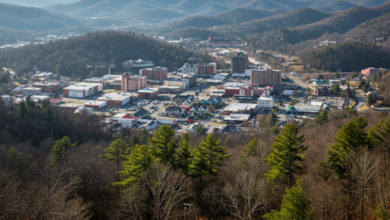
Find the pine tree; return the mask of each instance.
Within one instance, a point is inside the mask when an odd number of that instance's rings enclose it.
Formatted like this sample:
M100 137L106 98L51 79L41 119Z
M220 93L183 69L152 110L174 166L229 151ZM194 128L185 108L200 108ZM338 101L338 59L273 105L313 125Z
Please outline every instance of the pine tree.
M22 161L23 163L24 157L22 156L22 152L18 151L15 147L11 147L9 151L9 160L10 168L13 169L20 169L21 167Z
M208 171L207 173L212 176L216 176L219 171L219 167L223 165L226 158L231 156L231 154L227 154L227 152L225 148L219 145L221 141L219 138L219 141L215 135L216 134L209 134L206 139L203 140L198 149L205 157L207 159L208 163Z
M18 113L22 119L26 117L28 112L26 104L23 100L22 102L19 103L18 108Z
M358 117L345 124L337 134L334 139L336 144L330 146L331 150L328 150L329 157L328 160L338 179L347 181L347 218L350 219L350 200L349 196L350 186L350 170L347 168L349 167L348 158L350 151L355 151L367 145L368 141L367 135L364 129L368 124L366 119L362 117Z
M136 145L141 143L141 141L138 136L133 136L130 138L129 145L130 147L134 147Z
M52 152L53 154L51 163L53 167L57 168L64 164L68 155L68 150L77 145L75 144L77 143L72 144L70 138L66 136L65 136L61 139L56 141L54 147L53 145Z
M154 133L152 138L149 138L149 143L155 148L156 156L160 158L161 162L165 163L169 163L174 166L175 159L175 155L177 146L176 143L176 139L174 139L175 134L175 130L173 130L170 126L164 125L163 125L155 132Z
M188 133L185 133L181 135L181 138L180 147L177 153L177 158L176 167L180 169L185 175L189 175L189 168L192 162L193 155L192 154L192 148L189 144L190 137Z
M281 176L288 175L288 182L289 188L291 188L293 181L294 174L298 174L302 172L304 168L299 164L295 162L297 162L305 160L306 155L297 155L308 149L308 146L301 145L304 141L304 135L298 136L299 128L296 126L291 124L287 124L283 129L280 135L275 138L275 141L272 145L271 153L269 154L268 159L263 160L271 166L271 170L265 175L268 181L272 181Z
M37 108L36 103L36 102L32 100L31 96L27 96L25 101L26 103L27 108L29 109L33 109Z
M105 154L103 155L98 156L102 158L103 158L108 161L109 161L116 166L116 172L118 172L120 171L122 162L126 160L127 158L126 151L128 147L127 146L126 142L120 139L117 139L110 144L110 146L104 149ZM120 178L119 174L118 174L115 181L119 181L121 179Z
M316 123L320 123L327 122L328 118L328 114L327 111L323 110L321 110L321 112L316 116L314 120L315 120Z
M144 145L136 145L131 151L130 155L126 158L129 160L123 163L123 167L124 171L118 171L124 178L122 181L114 183L114 186L125 186L123 187L129 186L138 182L144 172L148 170L155 160L154 152L150 146Z
M286 193L283 197L282 203L280 211L271 210L271 213L268 213L262 217L268 220L314 220L313 211L315 210L310 208L311 201L305 196L305 192L302 188L302 180L297 180L297 186L295 186L290 189L286 189Z
M379 123L373 126L369 131L367 137L368 142L370 147L373 148L378 147L382 147L382 148L385 153L383 155L385 159L384 160L387 165L390 157L390 119L384 120L386 119L382 119Z
M367 142L367 135L364 129L367 125L367 119L362 117L358 117L347 123L343 126L334 139L336 144L332 145L328 151L329 157L328 159L334 169L336 174L339 179L346 179L346 164L349 151L358 149L359 147L366 146Z
M253 138L251 142L249 143L247 147L243 149L244 154L240 156L239 160L242 161L251 156L257 155L258 154L257 149L258 140L257 138Z
M206 155L204 151L200 150L200 146L195 146L195 148L192 152L192 162L189 167L189 172L190 176L198 178L200 178L201 182L202 187L203 185L203 176L207 175L207 174L209 170L209 163L206 157Z

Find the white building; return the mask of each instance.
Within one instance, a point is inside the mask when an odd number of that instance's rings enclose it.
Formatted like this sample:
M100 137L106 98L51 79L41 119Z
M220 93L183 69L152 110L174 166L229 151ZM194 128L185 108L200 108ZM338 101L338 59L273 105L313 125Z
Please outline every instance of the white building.
M101 92L103 89L103 84L101 83L76 83L76 84L69 86L63 89L63 97L83 98L93 95L94 93Z
M267 109L272 109L274 106L274 97L266 94L267 93L262 93L264 94L260 96L258 100L258 108Z
M228 114L232 113L243 114L252 114L257 110L258 106L257 104L239 103L235 103L231 104L224 109L224 112Z

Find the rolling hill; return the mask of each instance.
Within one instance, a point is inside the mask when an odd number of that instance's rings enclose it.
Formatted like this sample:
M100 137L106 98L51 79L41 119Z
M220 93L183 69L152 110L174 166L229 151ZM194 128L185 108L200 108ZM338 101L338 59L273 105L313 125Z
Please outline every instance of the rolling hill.
M322 11L331 12L335 12L347 10L356 6L356 5L350 2L346 1L338 1L322 6L316 8Z
M155 40L146 36L126 32L110 31L100 31L81 36L53 42L41 45L31 45L9 51L7 54L2 54L0 61L0 65L5 66L11 66L15 63L17 63L16 69L23 69L31 70L35 65L42 70L55 72L59 58L62 57L60 74L68 76L83 76L81 77L101 75L107 73L107 68L91 69L87 69L85 65L112 65L116 67L111 71L125 71L122 67L123 62L130 59L149 59L154 61L155 65L160 66L165 66L170 69L174 69L178 68L186 62L189 57L196 56L203 62L210 62L214 59L208 55L200 55L177 46Z
M68 27L73 26L77 26L83 23L83 22L77 19L72 18L66 15L57 13L49 12L42 9L30 7L26 7L8 4L0 3L0 26L16 30L39 31L43 31L48 30Z
M226 25L230 25L252 20L255 19L264 18L275 15L280 14L287 12L285 9L265 10L245 8L239 8L230 11L221 13L213 16L194 16L171 24L158 29L155 33L162 34L169 33L174 36L176 36L170 32L178 32L176 31L183 32L177 29L190 27L199 28L206 28L216 26Z

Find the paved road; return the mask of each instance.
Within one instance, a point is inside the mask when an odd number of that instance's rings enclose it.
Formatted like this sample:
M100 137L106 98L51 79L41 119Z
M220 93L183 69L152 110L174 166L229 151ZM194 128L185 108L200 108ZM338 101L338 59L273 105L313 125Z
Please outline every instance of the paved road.
M295 77L290 77L290 80L291 78L294 82L294 83L303 88L311 88L309 85L303 82L299 79Z

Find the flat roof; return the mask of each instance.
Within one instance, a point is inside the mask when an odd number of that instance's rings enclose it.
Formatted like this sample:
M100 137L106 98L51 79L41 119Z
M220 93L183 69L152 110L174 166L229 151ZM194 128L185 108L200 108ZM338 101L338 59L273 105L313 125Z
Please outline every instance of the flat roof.
M106 104L106 101L89 101L83 104L86 105L95 105L99 106L103 104Z
M82 83L77 83L69 86L64 89L82 89L89 88L97 86L101 86L103 84L101 83L92 83L80 82Z
M238 111L243 110L255 109L257 106L257 104L241 103L233 103L235 104L231 104L224 109L224 111L234 112Z
M134 95L130 94L132 93L119 92L117 93L107 93L97 99L99 101L106 100L104 101L114 100L118 101L122 101Z
M317 113L321 110L322 106L310 105L304 105L298 106L300 105L295 105L294 107L297 113L298 112L313 113Z
M137 93L153 93L157 91L159 91L159 89L157 88L151 88L147 87L145 88L144 88L140 90L137 91Z
M235 121L249 120L250 116L250 114L231 114L231 115L224 118L224 120Z
M309 102L308 105L313 106L322 106L323 105L323 101L313 100Z

